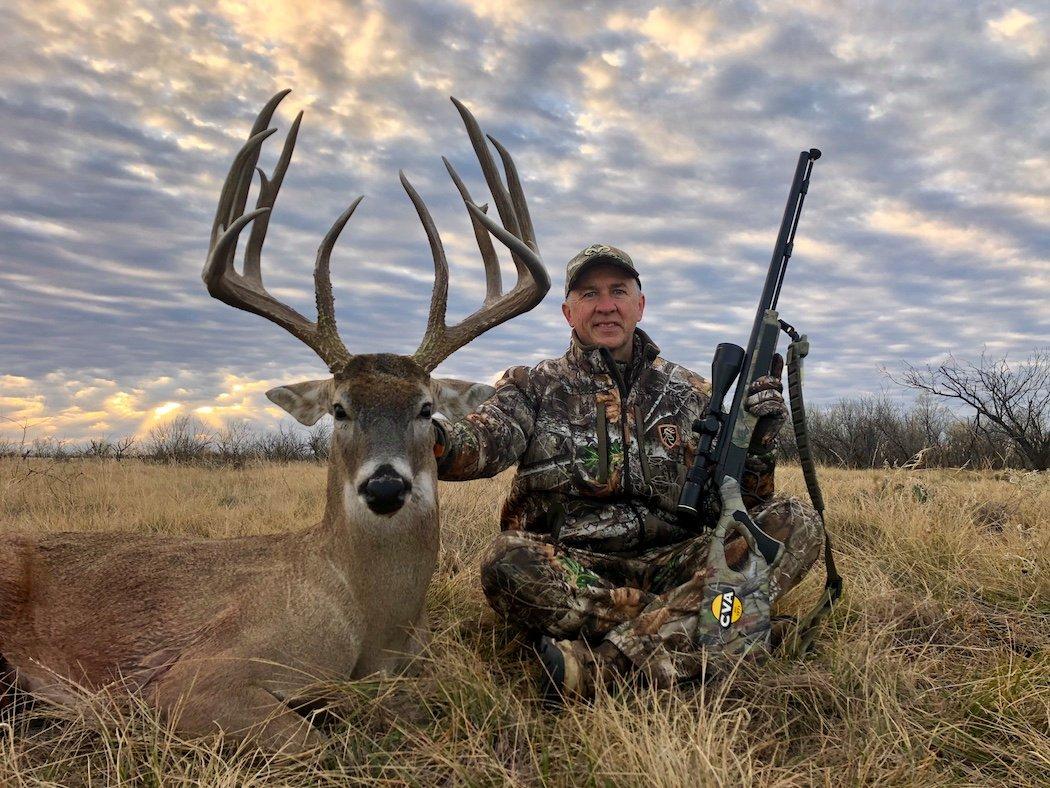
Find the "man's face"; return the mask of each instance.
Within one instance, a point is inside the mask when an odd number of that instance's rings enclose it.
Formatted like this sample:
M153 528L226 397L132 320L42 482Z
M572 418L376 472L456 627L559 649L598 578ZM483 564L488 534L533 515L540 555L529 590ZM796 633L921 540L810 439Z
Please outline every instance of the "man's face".
M631 352L634 328L640 320L644 310L645 300L636 279L619 267L599 264L585 271L579 278L562 307L563 314L582 342L587 345L595 345L608 348L616 360L627 360Z

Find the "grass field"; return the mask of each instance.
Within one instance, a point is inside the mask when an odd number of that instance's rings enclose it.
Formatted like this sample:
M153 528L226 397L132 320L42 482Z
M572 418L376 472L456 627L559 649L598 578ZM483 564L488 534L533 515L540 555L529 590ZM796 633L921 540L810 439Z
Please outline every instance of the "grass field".
M428 602L436 637L414 676L337 685L326 751L298 760L223 747L220 741L180 742L142 708L117 708L95 701L75 710L38 708L0 725L0 784L275 785L395 784L634 785L1046 785L1050 771L1050 607L1048 584L1050 477L1034 475L939 471L826 471L822 472L829 519L848 589L842 603L825 625L813 654L802 661L778 657L759 667L745 666L729 682L660 691L624 688L555 713L536 700L536 664L523 642L490 614L478 585L477 555L497 528L498 506L510 478L442 485L443 550ZM129 530L149 533L230 536L283 530L319 519L325 470L314 465L262 466L239 470L147 465L136 461L23 462L0 459L0 528L19 531ZM823 577L819 568L781 609L805 610L819 593ZM798 468L784 468L778 474L780 489L798 494L804 490Z

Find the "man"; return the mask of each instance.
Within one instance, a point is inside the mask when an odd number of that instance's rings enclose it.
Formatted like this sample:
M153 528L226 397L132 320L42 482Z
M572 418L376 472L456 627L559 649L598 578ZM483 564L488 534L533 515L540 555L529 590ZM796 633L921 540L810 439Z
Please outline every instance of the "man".
M481 559L482 586L490 603L504 617L540 634L539 648L551 692L589 697L597 684L636 670L661 686L698 677L703 667L702 651L691 639L698 615L695 584L705 565L711 536L682 528L675 510L683 478L695 455L697 439L690 426L708 404L709 384L691 371L658 357L658 348L638 326L646 304L637 270L628 254L614 247L596 243L568 262L563 313L572 330L571 347L563 357L508 370L497 384L495 395L462 421L439 430L445 446L439 461L439 477L447 481L489 477L519 463L501 518L501 531ZM770 576L770 595L774 599L796 585L816 559L824 540L817 513L797 499L773 498L775 438L787 415L778 374L757 380L748 393L747 409L759 417L742 484L744 501L758 525L786 544L785 555ZM738 538L727 543L727 559L732 567L747 558L746 542Z

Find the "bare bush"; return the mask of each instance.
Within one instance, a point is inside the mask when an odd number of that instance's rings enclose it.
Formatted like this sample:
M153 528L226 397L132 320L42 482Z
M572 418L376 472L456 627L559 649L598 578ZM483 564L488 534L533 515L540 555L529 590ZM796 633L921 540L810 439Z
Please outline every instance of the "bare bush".
M75 449L67 441L50 437L37 438L32 441L31 448L29 455L34 457L50 459L58 461L64 461L73 458L77 453Z
M907 451L915 441L914 436L906 434L905 421L899 407L884 397L861 397L841 400L827 408L810 408L807 417L810 440L816 462L852 468L878 467L893 460L907 461L921 446L912 451ZM791 440L786 446L797 458L797 450Z
M214 439L201 422L191 416L179 416L166 424L153 428L147 437L144 444L143 456L158 462L199 462L208 458Z
M101 460L111 458L114 454L114 446L107 438L100 438L98 439L91 439L88 444L82 448L79 455Z
M850 468L898 467L968 467L974 469L997 469L1013 467L1028 467L1004 432L994 425L977 425L974 418L960 417L929 395L921 396L914 403L897 402L883 395L840 400L828 406L807 408L807 422L814 458L818 463ZM789 422L780 434L780 457L793 461L799 459L793 431Z
M113 455L114 459L121 460L135 455L136 440L132 437L128 436L117 440L112 446Z
M301 461L314 458L310 446L301 433L293 428L282 425L275 430L263 434L258 441L258 448L260 456L266 460L276 462L292 462Z
M12 418L0 415L0 421L7 423L20 432L20 437L16 439L0 439L0 457L19 457L24 459L30 455L32 450L29 440L29 433L33 425L25 421L18 421Z
M322 422L318 424L309 432L307 440L308 446L313 459L318 462L327 462L329 456L332 434L331 426L327 422Z
M76 458L121 460L132 457L167 463L207 464L242 467L255 460L279 462L327 461L331 439L331 426L322 423L309 432L284 425L267 432L259 432L251 423L240 421L227 423L214 433L192 416L180 416L165 424L153 428L141 442L130 436L120 438L98 437L78 445L50 437L0 441L0 456L17 456L41 458L59 462Z
M239 467L260 455L259 446L259 437L250 424L243 422L228 422L214 437L212 443L215 459L222 464Z
M977 363L963 362L950 355L941 365L919 368L908 365L899 382L908 387L938 397L963 403L974 411L973 432L989 440L1001 441L1030 470L1046 470L1050 464L1050 351L1036 350L1023 362L1010 363L1006 357L994 358L983 352ZM1010 451L1002 455L1003 464L1010 464Z

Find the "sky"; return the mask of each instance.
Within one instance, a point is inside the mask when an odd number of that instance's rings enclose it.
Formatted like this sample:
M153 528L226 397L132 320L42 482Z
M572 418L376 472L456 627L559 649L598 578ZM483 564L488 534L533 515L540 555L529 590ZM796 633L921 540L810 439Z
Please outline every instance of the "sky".
M483 269L467 216L439 158L449 156L479 202L490 199L450 96L457 96L515 156L553 288L538 308L481 336L446 360L435 374L490 382L505 368L563 354L570 334L560 311L565 261L590 243L615 244L634 257L648 301L642 325L670 359L706 375L717 342L745 344L799 150L821 148L780 302L781 315L811 337L807 400L819 404L887 389L886 369L987 352L1017 358L1050 343L1050 53L1047 5L1033 2L832 2L574 3L512 0L115 2L111 0L11 0L0 11L0 433L72 439L144 434L173 416L192 415L212 426L239 420L268 428L288 418L263 396L271 386L324 376L326 367L312 351L272 323L209 298L200 278L221 184L260 107L278 90L289 88L259 163L269 173L295 113L304 111L301 135L267 232L262 271L269 291L312 319L314 252L332 222L356 196L366 195L331 257L340 334L351 352L413 353L423 333L434 274L424 231L397 179L403 168L430 207L451 260L449 322L475 311L484 297ZM514 280L504 251L504 281Z

